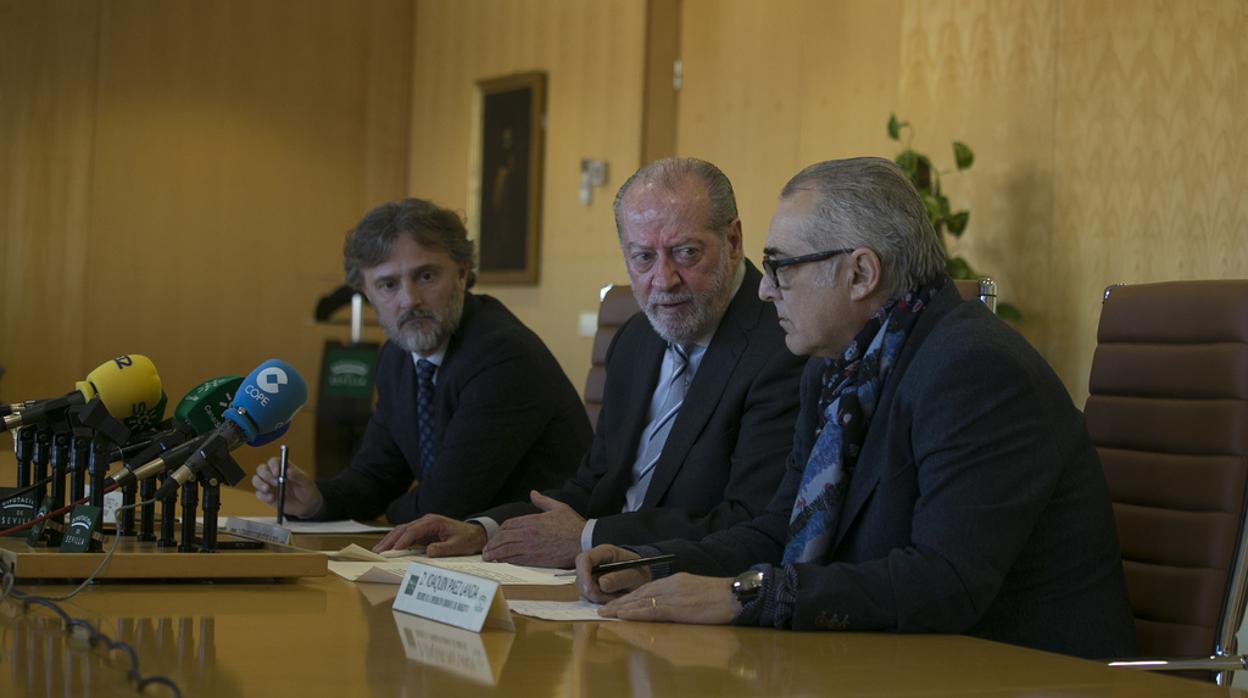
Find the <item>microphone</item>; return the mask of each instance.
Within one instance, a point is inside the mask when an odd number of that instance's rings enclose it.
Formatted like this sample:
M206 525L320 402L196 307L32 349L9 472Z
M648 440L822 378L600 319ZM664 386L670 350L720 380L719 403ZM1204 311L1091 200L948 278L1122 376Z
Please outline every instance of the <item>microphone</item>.
M171 495L183 484L198 475L210 462L217 453L233 450L245 442L256 446L279 437L278 430L284 430L307 399L307 388L303 379L293 367L279 359L270 359L257 366L244 380L229 407L223 414L224 422L198 442L198 447L185 463L164 482L156 495L156 499L162 499ZM227 484L233 485L243 477L239 469L236 474L226 475Z
M77 382L74 390L64 396L37 401L28 407L23 407L4 417L0 432L24 426L49 422L61 418L70 407L86 404L90 400L98 398L110 415L120 420L132 419L141 422L153 409L148 406L160 404L162 394L160 378L150 358L139 354L126 354L103 363L87 375L85 380Z
M210 432L223 422L222 414L230 405L244 378L237 376L222 376L205 381L188 392L179 402L174 410L172 427L155 435L147 446L135 456L126 459L124 469L110 477L111 482L121 486L179 466L194 452L199 437Z

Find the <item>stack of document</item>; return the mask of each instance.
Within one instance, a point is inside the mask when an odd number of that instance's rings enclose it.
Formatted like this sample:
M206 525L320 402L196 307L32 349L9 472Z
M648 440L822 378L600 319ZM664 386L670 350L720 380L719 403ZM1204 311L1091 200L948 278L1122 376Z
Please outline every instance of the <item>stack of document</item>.
M393 584L398 585L402 580L409 563L414 561L484 578L497 582L501 585L566 585L574 582L574 578L555 576L565 570L548 568L526 567L508 563L483 561L480 555L435 558L425 556L423 549L393 550L375 553L353 543L339 551L325 552L330 557L329 570L349 581Z

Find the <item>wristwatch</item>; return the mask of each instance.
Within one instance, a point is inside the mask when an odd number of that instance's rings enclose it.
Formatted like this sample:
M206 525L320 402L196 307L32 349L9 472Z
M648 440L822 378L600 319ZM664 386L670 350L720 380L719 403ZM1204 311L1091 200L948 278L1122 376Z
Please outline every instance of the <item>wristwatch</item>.
M764 572L760 570L748 570L736 576L731 586L732 591L739 602L743 604L755 598L761 589L764 577Z

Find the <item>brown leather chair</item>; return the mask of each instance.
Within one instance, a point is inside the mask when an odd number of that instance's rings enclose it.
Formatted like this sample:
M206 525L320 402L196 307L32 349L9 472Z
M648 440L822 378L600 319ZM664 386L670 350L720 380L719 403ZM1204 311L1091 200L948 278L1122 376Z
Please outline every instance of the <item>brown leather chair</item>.
M1105 292L1086 406L1087 425L1102 459L1114 507L1131 605L1135 614L1138 647L1143 657L1200 657L1192 660L1165 659L1111 662L1115 666L1146 669L1216 671L1218 684L1230 680L1230 670L1244 668L1244 657L1236 655L1236 638L1245 606L1246 544L1244 524L1248 477L1248 281L1191 281L1109 287Z
M584 396L587 412L592 426L596 428L596 421L601 408L606 376L605 360L607 350L618 329L639 310L629 285L607 285L601 289L597 328L594 338L591 359L591 366L587 377Z

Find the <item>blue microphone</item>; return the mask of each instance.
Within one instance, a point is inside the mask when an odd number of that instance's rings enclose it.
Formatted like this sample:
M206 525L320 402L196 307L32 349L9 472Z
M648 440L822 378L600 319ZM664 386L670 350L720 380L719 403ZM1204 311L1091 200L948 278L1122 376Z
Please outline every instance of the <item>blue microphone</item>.
M245 443L256 447L280 437L289 426L290 421L307 400L307 385L294 367L278 359L270 359L259 365L244 378L229 407L224 411L222 423L199 442L199 447L163 485L156 495L157 500L167 497L210 465L211 455L222 450L231 451ZM229 473L218 473L230 486L242 479L241 471Z

